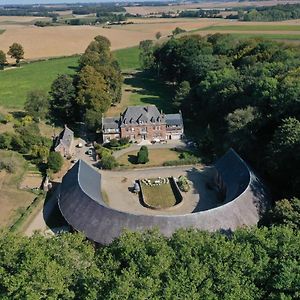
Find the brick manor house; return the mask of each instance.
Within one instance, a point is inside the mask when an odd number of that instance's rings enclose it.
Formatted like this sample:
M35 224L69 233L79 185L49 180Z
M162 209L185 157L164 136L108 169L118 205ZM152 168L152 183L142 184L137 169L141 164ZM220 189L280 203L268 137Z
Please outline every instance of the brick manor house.
M151 142L157 142L171 140L178 140L182 138L184 133L182 116L181 112L174 114L165 114L159 111L155 105L148 105L146 106L130 106L118 117L108 117L102 119L102 128L103 142L106 143L113 139L117 139L127 137L134 142L142 142L143 140L147 140Z

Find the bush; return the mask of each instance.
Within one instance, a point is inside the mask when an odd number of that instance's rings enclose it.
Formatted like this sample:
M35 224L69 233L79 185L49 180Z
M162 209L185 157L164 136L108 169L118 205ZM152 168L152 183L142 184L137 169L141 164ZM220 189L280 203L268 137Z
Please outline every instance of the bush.
M0 171L3 170L5 170L10 173L15 173L16 171L16 163L10 159L6 159L2 158L0 160Z
M13 135L8 133L2 133L4 134L0 134L0 149L10 149Z
M111 156L112 152L112 151L102 146L97 144L96 146L95 144L95 148L96 154L97 154L99 159L101 159L106 156Z
M116 139L112 139L109 143L110 147L118 147L119 145L119 141Z
M52 152L49 154L48 161L48 168L54 171L54 173L56 173L61 170L61 169L63 165L63 159L60 153L58 152Z
M112 169L117 167L118 166L118 162L116 160L114 156L110 155L107 155L103 156L100 162L101 162L101 166L105 169L111 170Z
M181 191L186 192L188 192L190 190L190 186L188 180L186 176L180 176L178 179L178 183L177 181L178 187L179 187Z
M148 158L149 153L148 152L148 148L146 146L142 146L139 151L137 157L137 162L140 164L144 164L148 162L149 162L149 156Z
M120 146L124 146L128 144L130 140L128 137L123 137L125 138L120 138L119 143Z
M194 156L188 154L188 157L184 158L180 158L179 160L173 160L167 161L162 164L165 166L173 166L188 165L192 165L200 163L201 161L200 159ZM187 155L185 154L180 154L180 157L185 156Z

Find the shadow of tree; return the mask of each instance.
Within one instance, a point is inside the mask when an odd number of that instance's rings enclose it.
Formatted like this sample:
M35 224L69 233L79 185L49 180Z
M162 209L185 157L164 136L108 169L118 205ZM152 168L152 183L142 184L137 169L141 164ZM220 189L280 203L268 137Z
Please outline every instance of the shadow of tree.
M128 162L132 164L138 164L137 157L136 155L128 155Z
M124 83L132 87L131 89L127 89L138 95L139 95L139 99L142 103L149 104L155 104L158 108L158 109L162 110L166 113L171 113L176 111L172 104L172 100L174 93L174 87L168 85L158 79L155 78L155 75L149 72L137 72L131 77L125 78Z

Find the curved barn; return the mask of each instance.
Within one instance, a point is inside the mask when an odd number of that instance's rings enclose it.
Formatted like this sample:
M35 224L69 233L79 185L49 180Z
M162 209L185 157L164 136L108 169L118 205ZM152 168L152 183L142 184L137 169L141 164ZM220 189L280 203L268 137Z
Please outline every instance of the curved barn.
M68 172L64 177L58 195L58 202L60 210L65 219L74 229L83 233L91 240L103 244L107 244L120 235L123 229L138 230L145 230L155 227L159 228L163 235L169 236L176 230L180 228L194 228L211 231L222 230L233 230L238 227L256 225L268 205L268 198L264 186L247 165L238 155L235 151L231 149L215 163L215 177L216 185L223 198L223 205L217 207L212 209L181 215L138 215L110 208L103 200L101 192L101 174L96 171L82 160L78 161Z

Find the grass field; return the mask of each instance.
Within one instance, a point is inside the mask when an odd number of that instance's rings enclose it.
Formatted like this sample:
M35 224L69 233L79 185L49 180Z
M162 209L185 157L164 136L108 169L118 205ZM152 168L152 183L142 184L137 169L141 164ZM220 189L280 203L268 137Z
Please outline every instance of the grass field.
M259 34L255 33L231 33L232 35L237 37L240 38L262 38L275 40L294 41L300 41L300 34L267 34L263 33Z
M139 151L132 151L125 154L121 156L117 159L118 163L127 168L134 168L147 167L162 166L165 161L174 160L179 160L179 153L171 149L148 149L149 151L149 162L145 164L137 164L137 152Z
M122 70L122 71L126 71L130 70L137 69L140 67L139 58L139 49L136 45L136 47L132 47L123 49L117 50L114 51L114 54L119 63Z
M299 31L300 33L300 25L277 25L279 24L273 25L267 25L263 24L265 25L235 25L211 26L201 29L202 30L226 31Z
M78 56L71 56L73 57L60 58L43 61L40 61L22 65L20 68L8 69L4 71L0 72L0 106L22 109L28 92L35 89L40 89L45 91L49 91L51 84L58 74L74 74L78 63ZM129 69L135 69L139 67L138 54L138 47L132 47L114 51L116 57L120 63L122 70Z
M158 186L149 186L142 183L142 187L144 198L146 203L151 206L157 208L166 208L174 206L176 203L176 199L171 186L170 183L166 184L162 184ZM152 183L153 181L154 183L155 179L150 179Z
M21 155L15 152L10 151L0 150L0 157L10 159L15 163L16 169L15 173L11 174L4 171L0 171L0 195L1 193L0 202L1 209L0 212L0 227L6 227L12 225L12 222L16 220L19 216L22 210L26 208L33 200L37 196L32 193L25 190L20 190L19 185L26 171L27 167L27 163Z
M31 63L22 65L20 68L10 69L0 72L0 106L15 108L23 108L27 93L32 90L37 89L48 91L54 79L60 74L66 73L70 74L74 73L77 65L78 57L69 57L65 58L54 59Z

